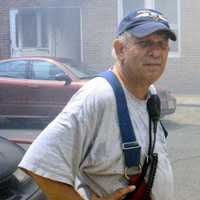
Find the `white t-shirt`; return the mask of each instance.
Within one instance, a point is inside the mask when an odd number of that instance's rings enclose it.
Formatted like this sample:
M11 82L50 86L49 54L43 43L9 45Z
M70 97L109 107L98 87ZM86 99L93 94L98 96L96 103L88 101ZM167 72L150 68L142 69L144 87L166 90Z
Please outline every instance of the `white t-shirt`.
M87 191L85 199L89 198L88 191L92 190L102 197L112 193L117 189L127 185L127 181L124 176L124 162L123 153L121 147L121 139L116 108L116 100L112 88L104 78L98 77L87 83L75 94L67 105L54 121L49 124L35 140L26 153L19 166L27 169L37 174L48 178L54 180L66 183L71 185L79 191ZM157 134L157 138L155 150L159 155L159 160L153 187L152 191L154 200L173 200L173 177L171 167L166 150L166 143L164 134L162 129L159 124ZM147 153L149 140L148 129L149 124L148 115L146 108L146 101L138 100L124 88L130 116L137 140L141 147L141 162Z

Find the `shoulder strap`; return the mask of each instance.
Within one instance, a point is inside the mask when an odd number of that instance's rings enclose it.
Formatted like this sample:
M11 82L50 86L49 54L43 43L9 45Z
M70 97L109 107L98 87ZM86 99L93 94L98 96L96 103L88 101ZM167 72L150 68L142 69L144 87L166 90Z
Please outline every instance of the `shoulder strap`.
M137 142L130 118L125 95L122 87L119 81L115 75L112 71L107 71L100 73L98 76L105 78L110 84L112 87L115 95L117 107L118 118L121 136L122 142L122 149L124 153L125 163L126 167L131 168L129 167L135 166L139 166L140 162L140 148L141 148Z
M164 126L162 121L160 119L160 123L164 133L165 137L166 139L168 135L168 132Z

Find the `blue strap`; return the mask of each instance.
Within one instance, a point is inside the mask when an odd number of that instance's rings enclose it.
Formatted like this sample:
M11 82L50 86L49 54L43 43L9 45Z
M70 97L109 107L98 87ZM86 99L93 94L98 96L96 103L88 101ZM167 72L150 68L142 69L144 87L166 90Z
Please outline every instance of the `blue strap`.
M105 78L110 84L112 86L116 99L118 118L119 124L122 142L122 149L124 153L125 163L126 167L130 168L131 167L136 166L138 167L140 163L140 151L141 147L137 143L134 131L130 118L125 95L122 87L119 81L115 75L112 71L107 71L100 73L98 76Z

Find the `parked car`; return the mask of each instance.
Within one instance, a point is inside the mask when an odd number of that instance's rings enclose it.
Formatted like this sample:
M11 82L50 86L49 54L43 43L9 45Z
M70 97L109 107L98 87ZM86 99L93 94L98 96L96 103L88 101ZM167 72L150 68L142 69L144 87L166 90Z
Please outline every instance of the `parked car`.
M35 183L31 177L26 174L21 170L17 167L24 154L24 149L18 145L9 141L6 139L2 137L0 137L0 199L3 200L46 200L46 198L39 188Z
M92 77L89 73L73 65L70 59L53 58L43 57L22 57L20 58L16 58L0 61L0 117L7 118L29 118L52 119L59 113L69 100L74 93L87 81ZM161 99L161 104L162 116L174 112L176 107L176 102L174 97L167 91L160 90L159 95Z
M171 92L165 89L161 89L159 88L158 87L157 92L160 98L161 102L161 118L162 118L166 115L168 115L174 113L176 109L176 100L175 96L173 96Z

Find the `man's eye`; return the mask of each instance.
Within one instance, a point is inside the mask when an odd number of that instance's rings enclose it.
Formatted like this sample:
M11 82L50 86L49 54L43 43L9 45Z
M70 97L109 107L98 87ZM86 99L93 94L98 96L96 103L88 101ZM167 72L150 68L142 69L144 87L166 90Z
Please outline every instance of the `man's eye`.
M147 41L142 41L137 44L142 48L145 48L151 46L151 42Z
M144 41L142 44L142 46L146 48L147 47L148 47L152 46L152 42L148 41Z
M159 42L145 41L141 41L136 44L141 48L150 48L155 47L153 46L159 47L163 49L169 48L168 47L168 42L161 41Z

